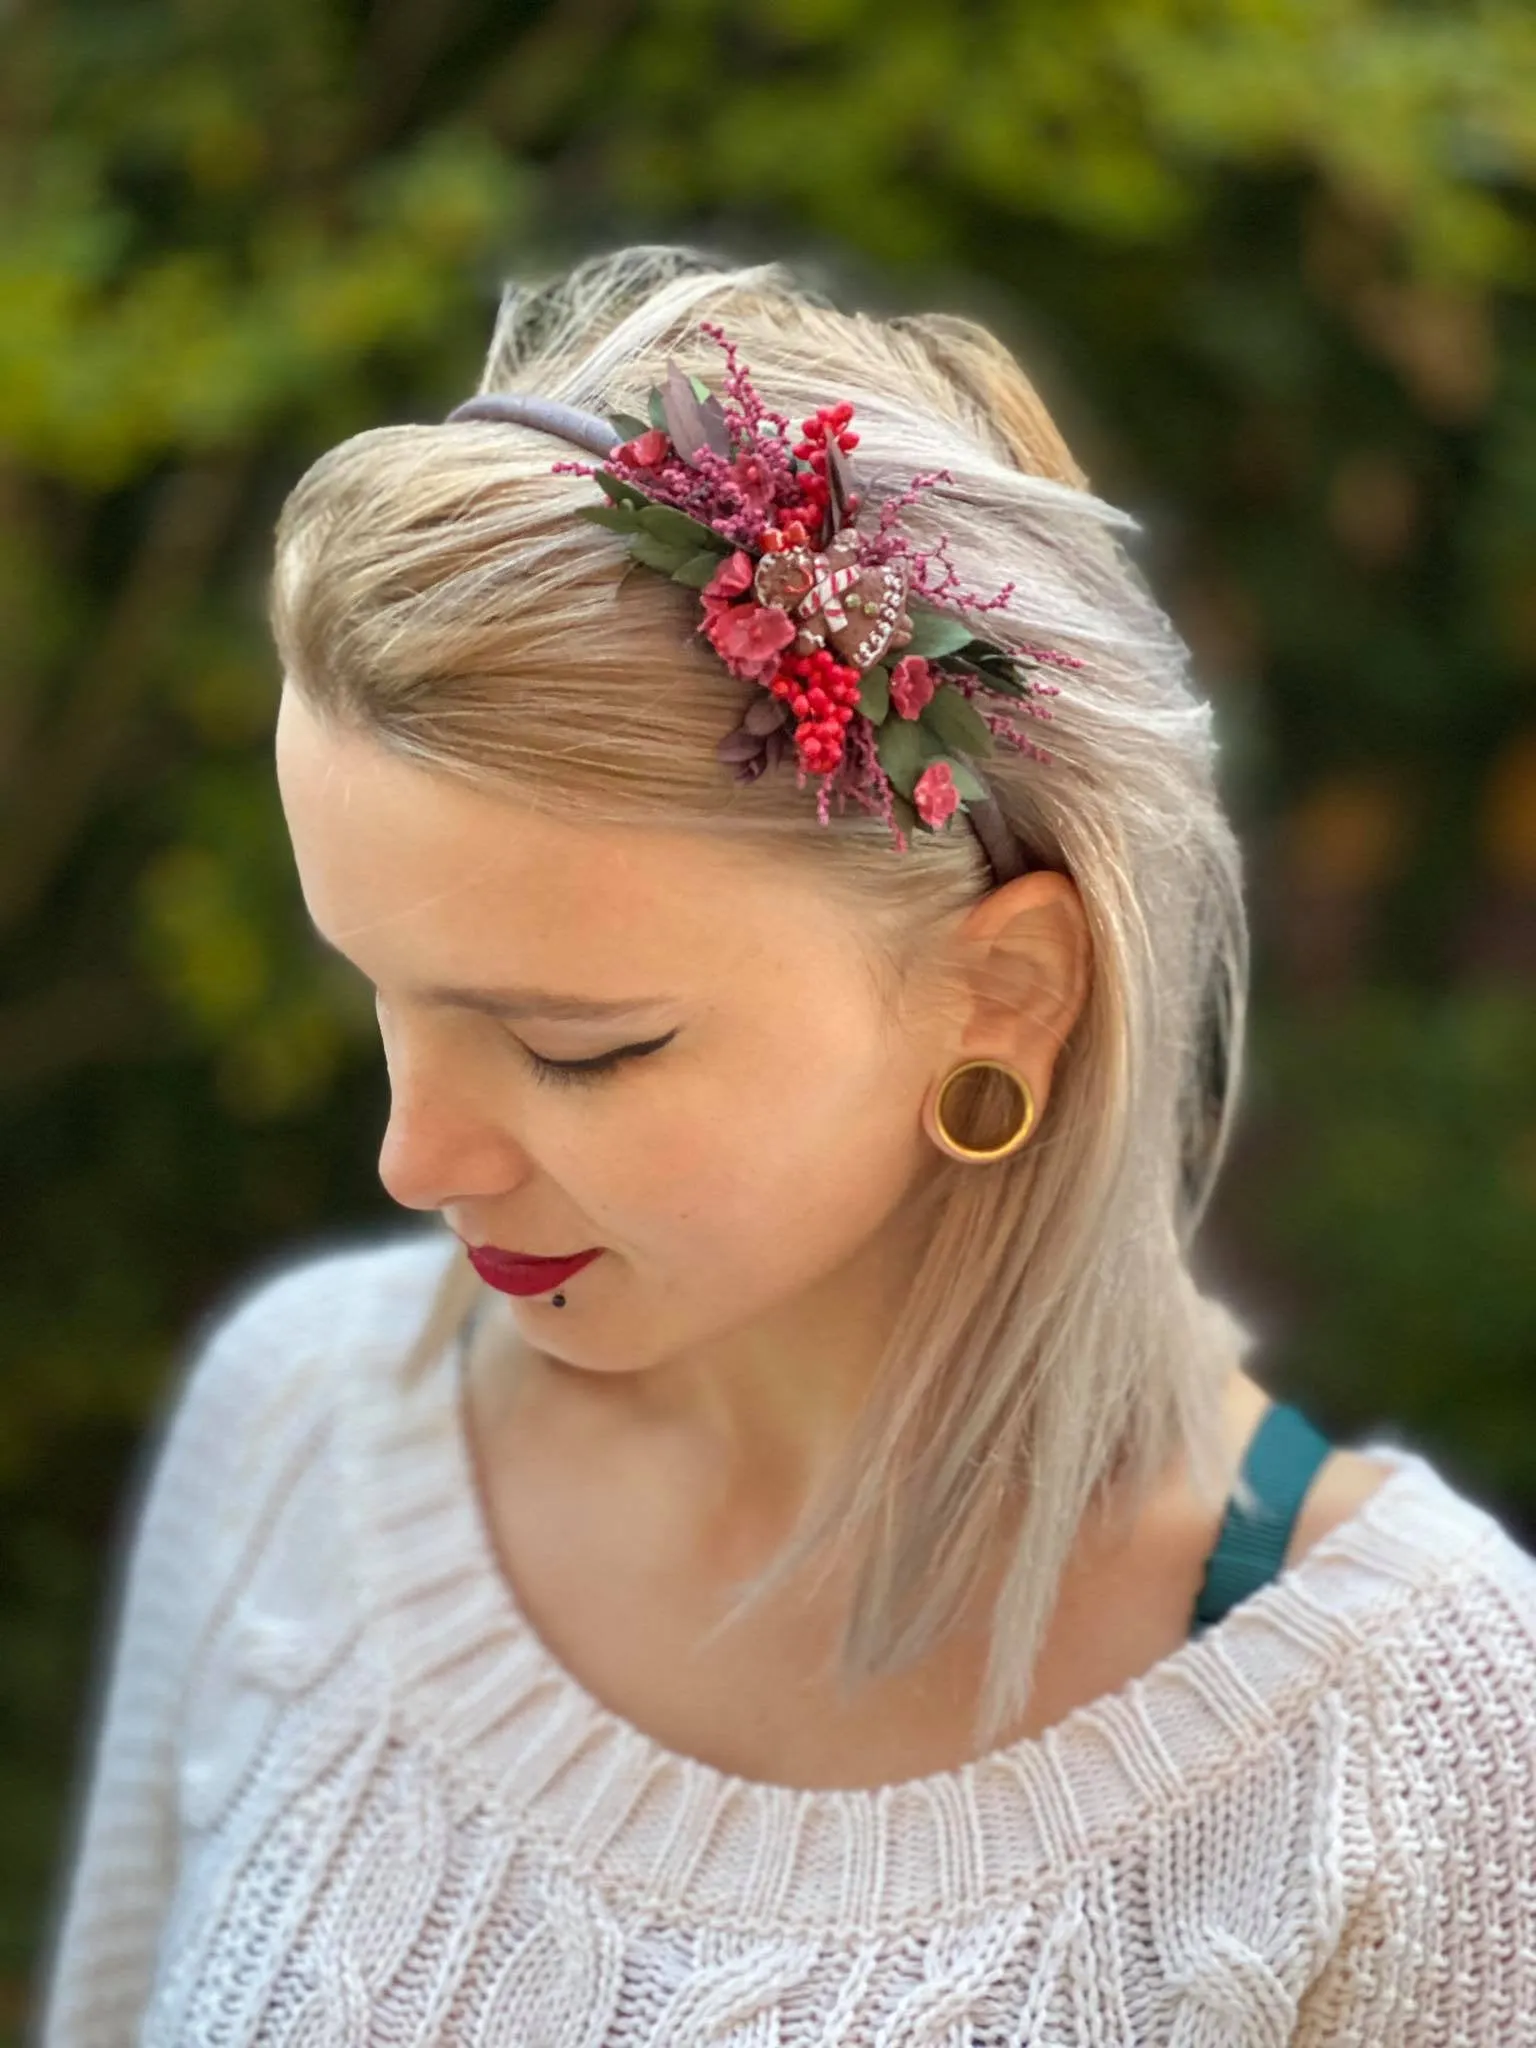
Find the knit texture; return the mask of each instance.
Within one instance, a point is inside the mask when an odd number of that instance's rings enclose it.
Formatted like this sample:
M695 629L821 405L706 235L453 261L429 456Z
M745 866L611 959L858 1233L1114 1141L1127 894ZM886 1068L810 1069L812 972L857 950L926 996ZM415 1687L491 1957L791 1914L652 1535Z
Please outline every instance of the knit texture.
M39 2014L43 2048L364 2048L525 2048L1141 2048L1504 2046L1536 2037L1536 1561L1418 1454L1382 1440L1359 1447L1394 1469L1362 1509L1196 1641L1045 1731L957 1770L873 1790L796 1790L743 1780L668 1751L587 1695L532 1634L496 1562L472 1479L455 1346L409 1382L399 1368L446 1255L437 1233L325 1253L248 1286L195 1348L137 1510L61 1880Z

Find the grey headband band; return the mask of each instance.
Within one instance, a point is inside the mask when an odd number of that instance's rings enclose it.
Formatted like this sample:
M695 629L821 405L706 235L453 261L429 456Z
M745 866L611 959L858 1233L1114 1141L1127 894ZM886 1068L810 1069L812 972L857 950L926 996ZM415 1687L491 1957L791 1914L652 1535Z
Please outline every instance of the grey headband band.
M476 422L524 425L552 435L601 458L611 453L623 436L604 418L556 401L519 393L486 393L462 403L447 416L447 423ZM1021 845L994 798L989 796L965 805L963 813L969 820L1000 885L1028 871L1029 865Z
M557 401L521 394L482 394L458 406L447 417L448 423L477 421L526 425L568 441L599 457L608 456L623 438L607 420Z

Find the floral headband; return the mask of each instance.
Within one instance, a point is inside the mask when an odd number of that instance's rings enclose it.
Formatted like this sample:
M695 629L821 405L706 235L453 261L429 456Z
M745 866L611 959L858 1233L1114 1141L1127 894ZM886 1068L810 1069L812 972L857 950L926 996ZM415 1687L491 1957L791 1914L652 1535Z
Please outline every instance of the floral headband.
M1046 762L1050 758L1014 721L1048 718L1057 686L1040 671L1082 665L1056 650L1006 648L978 634L962 616L1005 607L1014 586L986 598L964 588L949 558L947 537L921 550L901 531L901 515L927 487L954 480L947 470L920 475L861 526L866 503L849 458L858 442L850 403L822 407L793 434L787 417L767 409L723 330L701 323L726 356L722 397L672 363L665 386L651 392L648 421L621 414L606 420L556 402L520 394L485 394L456 408L449 420L515 422L548 431L601 458L600 464L558 461L552 471L593 477L604 498L577 515L623 536L635 561L699 593L699 628L732 674L763 689L716 751L740 781L750 782L794 752L798 785L819 777L818 817L826 825L831 803L851 800L884 819L903 853L913 830L943 831L957 811L971 823L1000 883L1026 870L1025 855L975 765L1001 743Z

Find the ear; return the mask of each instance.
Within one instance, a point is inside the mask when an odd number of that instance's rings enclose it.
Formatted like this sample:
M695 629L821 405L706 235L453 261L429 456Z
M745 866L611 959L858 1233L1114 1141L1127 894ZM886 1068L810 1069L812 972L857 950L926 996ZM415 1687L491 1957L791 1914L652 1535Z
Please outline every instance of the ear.
M1075 884L1064 874L1042 870L1027 873L989 892L966 912L954 934L958 1000L948 1007L951 1024L923 1117L936 1141L932 1108L946 1072L961 1060L987 1057L1006 1061L1027 1080L1039 1115L1044 1114L1059 1054L1082 1012L1091 979L1092 949L1086 912Z

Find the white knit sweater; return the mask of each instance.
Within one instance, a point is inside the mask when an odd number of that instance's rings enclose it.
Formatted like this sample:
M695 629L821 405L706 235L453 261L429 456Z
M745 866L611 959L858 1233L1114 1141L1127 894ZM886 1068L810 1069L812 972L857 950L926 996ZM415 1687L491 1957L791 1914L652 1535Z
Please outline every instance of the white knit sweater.
M139 1510L76 1827L62 1869L40 2019L44 2048L213 2048L259 2042L266 2048L515 2048L1025 2048L1277 2048L1284 2043L1511 2048L1536 2037L1536 1561L1417 1454L1383 1441L1363 1446L1396 1468L1364 1508L1200 1639L1047 1731L959 1770L876 1790L796 1790L738 1779L663 1748L587 1695L534 1638L494 1560L467 1462L454 1347L409 1385L398 1367L445 1255L438 1234L323 1254L246 1289L196 1353Z

